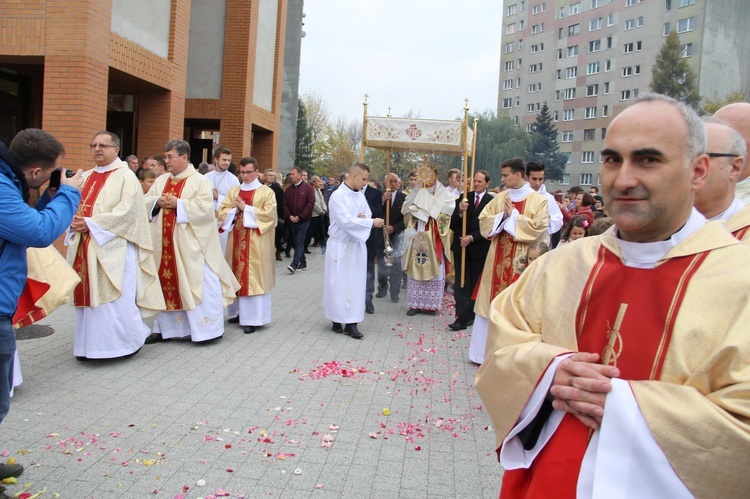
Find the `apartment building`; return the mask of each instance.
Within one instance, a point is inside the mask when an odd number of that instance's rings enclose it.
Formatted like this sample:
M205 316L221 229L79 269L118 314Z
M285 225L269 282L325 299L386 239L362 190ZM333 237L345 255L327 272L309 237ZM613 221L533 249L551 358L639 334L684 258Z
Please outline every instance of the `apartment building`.
M648 92L653 64L667 34L677 30L682 46L682 55L696 74L703 98L721 98L736 90L750 91L750 65L746 62L750 49L750 30L746 27L750 14L750 1L741 0L504 0L498 110L510 116L517 126L529 128L544 102L548 104L558 130L561 152L569 155L564 180L547 183L549 189L566 189L570 185L599 186L600 153L609 123L619 112L641 93Z

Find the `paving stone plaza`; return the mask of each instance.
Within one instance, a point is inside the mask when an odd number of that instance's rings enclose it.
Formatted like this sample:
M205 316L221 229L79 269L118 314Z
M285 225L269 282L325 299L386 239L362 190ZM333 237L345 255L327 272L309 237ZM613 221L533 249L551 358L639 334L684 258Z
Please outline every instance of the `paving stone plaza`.
M406 291L402 290L400 303L374 298L376 310L358 328L366 335L362 342L333 332L320 307L324 257L318 253L308 256L308 271L287 275L288 259L277 263L276 287L273 293L273 324L247 336L238 325L228 324L223 339L206 345L174 340L146 346L130 359L78 362L73 355L74 309L66 306L39 323L53 327L53 335L17 342L24 380L12 399L10 413L0 428L0 449L5 459L12 457L27 468L16 485L7 485L9 494L45 491L39 498L180 497L383 498L498 497L501 473L494 451L494 433L472 383L477 367L468 361L469 331L452 332L446 326L453 321L452 297L446 294L442 314L407 317Z

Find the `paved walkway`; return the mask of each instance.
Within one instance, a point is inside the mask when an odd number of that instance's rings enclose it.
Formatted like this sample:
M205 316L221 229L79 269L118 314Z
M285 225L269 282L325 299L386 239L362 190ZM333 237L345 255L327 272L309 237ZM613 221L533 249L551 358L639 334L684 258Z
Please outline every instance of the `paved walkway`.
M27 466L17 485L7 486L10 492L47 490L43 497L81 498L138 497L214 497L351 498L498 497L501 471L493 450L494 436L472 381L477 368L467 360L469 333L449 331L446 325L452 321L452 298L446 294L443 315L406 317L406 292L398 303L375 298L376 311L359 326L365 337L361 342L333 332L320 307L324 256L308 255L308 271L287 275L288 259L277 264L277 280L273 298L273 324L247 336L235 325L228 325L223 340L203 346L177 340L146 346L134 357L122 360L77 362L73 356L74 309L66 306L42 322L56 329L52 336L18 342L24 380L12 400L10 413L0 428L0 452Z

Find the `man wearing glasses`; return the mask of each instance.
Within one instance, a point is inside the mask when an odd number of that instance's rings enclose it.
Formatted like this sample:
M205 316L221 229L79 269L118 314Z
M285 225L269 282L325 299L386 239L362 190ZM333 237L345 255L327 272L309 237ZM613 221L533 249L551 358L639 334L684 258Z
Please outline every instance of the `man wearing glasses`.
M224 320L223 307L231 303L239 286L222 254L216 226L211 182L189 165L190 145L183 140L172 140L164 148L166 162L170 173L159 177L146 195L145 202L151 222L151 234L155 250L155 259L166 308L154 321L154 332L146 340L147 344L174 338L191 338L195 343L220 338L224 332Z
M254 333L258 327L271 322L271 294L275 281L275 265L274 252L275 230L277 222L277 207L275 193L271 188L260 183L258 179L258 164L254 158L246 157L241 160L239 170L242 184L230 189L219 208L218 219L220 230L229 233L227 259L241 287L237 293L238 299L229 307L228 314L238 316L230 319L229 323L240 323L245 334Z
M68 241L68 260L82 280L74 290L74 304L76 308L76 328L74 346L74 354L78 360L115 358L133 354L141 348L150 332L142 317L152 316L164 309L153 257L153 249L141 187L136 177L130 173L128 164L118 157L120 140L113 132L101 131L95 135L90 145L95 167L83 174L84 182L80 206L70 226Z

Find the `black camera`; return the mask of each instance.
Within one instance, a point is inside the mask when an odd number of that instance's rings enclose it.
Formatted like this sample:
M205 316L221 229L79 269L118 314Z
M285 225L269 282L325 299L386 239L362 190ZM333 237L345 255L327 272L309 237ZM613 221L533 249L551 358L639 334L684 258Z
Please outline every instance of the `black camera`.
M62 169L58 168L52 172L49 182L49 188L56 189L60 187L61 183L61 179ZM71 170L66 170L65 174L67 178L71 178L77 173Z

